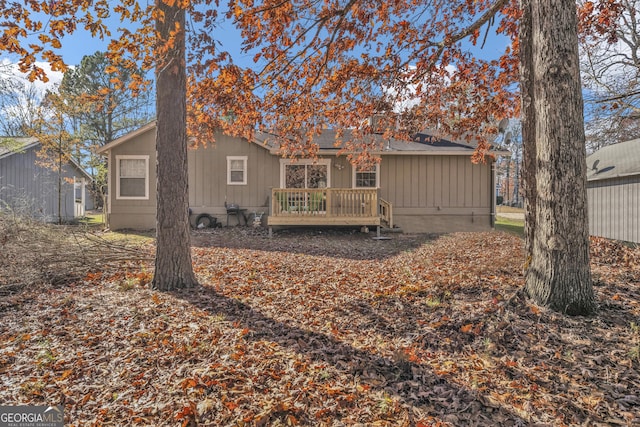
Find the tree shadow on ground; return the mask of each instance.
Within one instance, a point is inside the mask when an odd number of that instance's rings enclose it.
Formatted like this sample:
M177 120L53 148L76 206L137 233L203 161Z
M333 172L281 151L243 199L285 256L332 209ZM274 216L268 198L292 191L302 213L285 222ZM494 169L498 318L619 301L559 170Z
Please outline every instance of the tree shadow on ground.
M213 247L235 249L246 249L273 252L284 252L317 256L325 256L358 260L372 260L392 257L405 251L417 249L423 244L437 239L440 235L434 234L395 234L382 235L386 239L378 240L375 233L363 233L357 228L320 228L304 227L281 230L270 239L265 229L249 227L224 227L222 228L197 230L192 233L191 239L192 247L199 248Z
M183 299L212 316L223 316L228 321L248 331L243 338L248 341L269 341L305 357L312 362L320 362L331 366L339 372L365 384L372 389L397 397L402 405L418 408L424 413L455 425L506 426L528 425L527 421L503 407L491 402L479 393L448 381L424 364L415 363L405 357L387 357L357 348L332 336L302 328L267 316L257 309L240 301L224 296L205 285L195 289L174 292L174 296ZM374 312L366 312L367 316L376 317ZM409 419L409 425L416 425L415 420ZM365 302L358 302L361 309Z

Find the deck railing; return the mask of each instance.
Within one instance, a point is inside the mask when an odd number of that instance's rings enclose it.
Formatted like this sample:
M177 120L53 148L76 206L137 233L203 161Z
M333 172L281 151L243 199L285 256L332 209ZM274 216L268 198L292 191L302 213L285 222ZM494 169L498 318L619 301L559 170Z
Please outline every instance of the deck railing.
M378 194L377 189L357 189L335 188L311 189L289 189L273 188L272 192L271 205L271 216L278 217L306 217L313 216L329 218L365 218L378 217Z

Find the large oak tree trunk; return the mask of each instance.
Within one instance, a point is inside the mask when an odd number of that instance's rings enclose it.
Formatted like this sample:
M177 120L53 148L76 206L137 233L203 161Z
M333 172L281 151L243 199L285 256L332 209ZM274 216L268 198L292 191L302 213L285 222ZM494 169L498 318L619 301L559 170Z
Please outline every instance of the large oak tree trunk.
M157 171L157 208L155 273L152 283L153 288L165 291L198 285L193 271L190 248L190 234L188 212L188 179L187 156L186 115L186 74L185 51L185 11L177 6L169 7L161 0L155 2L161 12L156 21L156 28L161 38L160 45L170 37L170 33L176 29L176 23L180 30L175 40L175 44L167 50L167 54L158 59L156 71L157 105L157 133L156 137Z
M521 93L521 120L523 144L523 162L522 173L524 197L525 219L525 240L527 259L525 263L526 267L531 261L531 256L534 237L536 212L536 189L535 185L536 167L536 156L535 109L533 105L533 45L531 33L532 28L531 21L531 0L521 0L520 4L522 12L519 29L519 46Z
M526 174L527 218L530 222L527 229L526 291L531 298L539 304L564 313L575 315L593 313L595 305L590 273L588 220L586 198L586 160L583 109L579 68L576 7L574 2L563 0L522 0L524 16L523 21L522 58L523 114L526 118L523 129Z

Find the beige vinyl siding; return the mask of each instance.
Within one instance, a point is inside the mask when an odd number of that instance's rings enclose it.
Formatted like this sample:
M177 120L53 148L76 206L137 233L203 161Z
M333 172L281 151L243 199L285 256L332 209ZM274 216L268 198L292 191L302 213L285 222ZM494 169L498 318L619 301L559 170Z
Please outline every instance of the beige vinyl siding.
M246 211L247 215L255 211L268 211L268 199L272 187L279 187L279 167L278 158L272 155L264 148L240 139L218 134L214 144L209 144L189 149L188 155L189 179L189 202L194 216L201 213L206 213L216 217L224 223L226 219L225 201L237 204ZM115 198L116 169L112 163L110 181L111 188L109 221L112 229L130 228L135 229L155 228L156 205L155 138L155 127L126 142L113 148L110 152L110 161L115 162L116 156L149 154L149 200L119 200ZM247 156L247 185L227 185L227 156Z
M155 228L156 220L156 179L155 128L152 128L126 143L114 147L109 153L110 168L108 205L108 220L110 228L115 230L124 228L137 229L150 229ZM117 156L149 156L148 167L148 187L149 199L117 199L116 194L117 173L116 160Z
M602 180L596 180L588 182L588 206L590 234L603 237L619 240L640 243L640 176L631 176L631 177Z
M331 188L352 188L353 183L352 182L353 172L352 167L348 160L344 157L327 156L327 157L331 162Z
M267 211L271 187L279 187L279 164L278 157L271 155L268 150L255 144L251 144L243 140L219 134L216 138L216 143L190 150L188 154L189 170L189 184L190 206L195 214L202 213L214 214L220 221L226 221L225 202L237 204L249 213L255 211ZM247 185L227 185L227 156L238 157L247 157Z
M381 177L380 197L393 204L394 220L405 232L440 232L487 229L491 227L491 200L492 194L489 188L491 180L491 164L473 164L468 156L428 156L384 155L380 169Z
M474 165L467 156L383 156L381 168L381 197L394 203L394 207L403 208L465 207L472 208L490 208L490 200L488 188L491 170L489 164Z
M419 182L428 182L428 171L426 167L423 167L418 169L418 173L417 178ZM428 191L426 190L418 192L418 201L419 205L423 206L426 205L426 202L428 198Z

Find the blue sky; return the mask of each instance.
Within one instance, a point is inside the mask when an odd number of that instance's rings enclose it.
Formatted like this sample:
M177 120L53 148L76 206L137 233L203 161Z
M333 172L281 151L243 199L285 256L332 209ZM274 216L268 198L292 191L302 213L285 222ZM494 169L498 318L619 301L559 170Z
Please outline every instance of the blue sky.
M78 30L78 32L68 36L63 39L63 47L62 51L65 61L70 65L78 65L84 55L90 55L99 50L104 51L108 45L108 40L101 40L97 38L92 38L90 34L83 30ZM233 28L232 23L221 23L218 39L223 43L223 48L229 51L233 54L234 62L244 66L253 66L253 54L240 54L241 38L239 32ZM490 33L484 46L480 46L480 42L476 47L468 43L465 45L476 57L495 59L504 53L505 46L509 44L509 40L503 36L499 36L494 33ZM117 35L117 31L115 29L112 34Z

